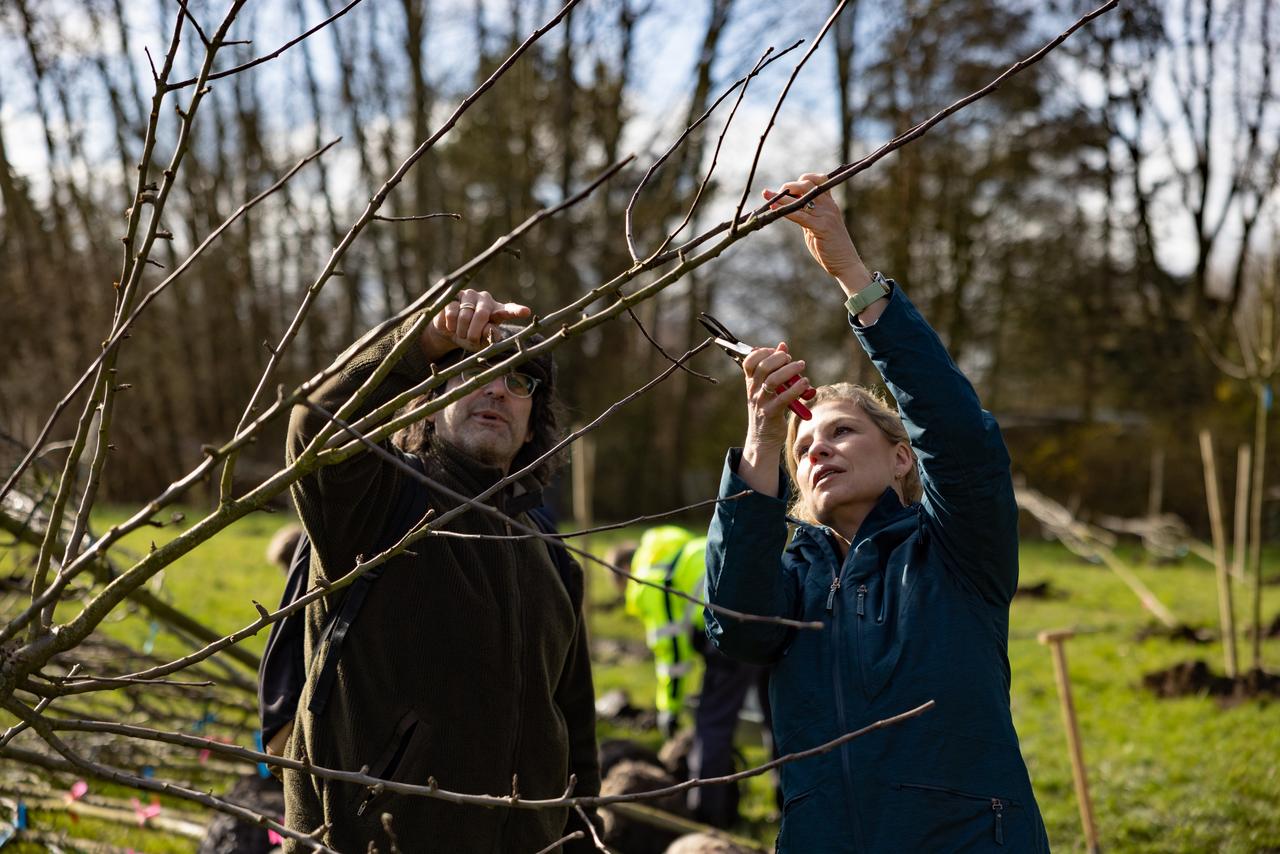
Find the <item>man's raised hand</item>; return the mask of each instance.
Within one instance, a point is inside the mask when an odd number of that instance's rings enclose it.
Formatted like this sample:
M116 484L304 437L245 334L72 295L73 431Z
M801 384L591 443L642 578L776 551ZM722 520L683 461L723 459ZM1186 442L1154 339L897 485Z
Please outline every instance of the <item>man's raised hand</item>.
M455 349L478 350L490 343L494 327L506 322L530 317L533 311L523 304L499 302L486 291L464 289L458 292L457 298L437 314L422 333L420 343L429 360L434 362Z

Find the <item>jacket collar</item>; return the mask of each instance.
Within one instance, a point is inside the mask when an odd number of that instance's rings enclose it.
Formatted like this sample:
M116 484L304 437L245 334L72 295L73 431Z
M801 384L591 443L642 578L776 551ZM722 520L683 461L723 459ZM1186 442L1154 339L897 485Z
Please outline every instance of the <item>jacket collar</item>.
M902 521L915 516L917 504L903 505L896 492L891 487L887 487L871 510L863 520L851 543L850 552L855 551L863 541L875 538L882 532L895 527ZM801 522L796 533L796 539L809 541L816 545L831 544L835 535L827 526Z
M503 478L505 474L500 467L484 464L439 437L432 430L428 435L428 453L457 486L459 491L469 495L476 495ZM506 487L488 500L491 505L497 507L514 516L537 507L543 503L542 490L536 479L528 476Z
M852 542L854 548L864 540L873 537L878 533L903 518L911 512L909 507L903 505L896 491L889 486L885 490L862 522Z

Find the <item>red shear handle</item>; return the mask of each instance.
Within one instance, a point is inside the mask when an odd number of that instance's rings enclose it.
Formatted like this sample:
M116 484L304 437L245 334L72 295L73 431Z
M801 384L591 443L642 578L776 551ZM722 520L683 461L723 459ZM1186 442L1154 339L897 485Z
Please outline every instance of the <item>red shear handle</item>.
M802 403L798 400L794 400L789 403L789 409L797 415L801 420L810 420L812 417L812 412ZM781 385L776 389L776 393L780 394L799 380L799 377L793 377ZM807 389L801 394L801 398L805 400L811 400L816 394L816 389L811 388Z

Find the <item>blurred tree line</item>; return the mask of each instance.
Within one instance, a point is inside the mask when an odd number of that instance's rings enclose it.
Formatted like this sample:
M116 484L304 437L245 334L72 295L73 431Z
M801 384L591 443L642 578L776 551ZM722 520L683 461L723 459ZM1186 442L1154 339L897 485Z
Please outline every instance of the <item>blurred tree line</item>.
M1195 430L1211 425L1224 449L1248 439L1259 394L1215 370L1200 342L1236 354L1238 320L1257 315L1260 284L1277 276L1274 209L1280 156L1279 14L1267 0L1131 0L1078 35L1046 61L841 188L839 197L867 263L903 281L1005 426L1019 472L1040 489L1099 512L1135 515L1147 510L1153 465L1164 468L1162 505L1200 525L1205 515ZM267 187L303 153L340 134L341 146L232 228L141 321L120 364L119 381L133 384L117 411L116 455L104 485L112 499L145 499L191 467L203 444L227 438L293 307L372 190L558 4L542 1L367 0L329 27L258 70L215 83L169 227L168 268L249 197ZM454 211L454 218L380 222L356 246L304 329L281 380L291 384L318 369L367 328L544 205L562 198L630 150L642 156L589 201L542 225L519 251L491 265L476 284L546 312L631 265L622 234L622 211L645 168L765 47L812 35L831 7L822 1L759 5L742 0L591 0L531 51L413 171L382 211L392 217ZM141 51L173 12L172 0L3 0L0 4L0 291L6 356L0 371L0 430L29 439L96 352L110 318L120 235L151 91ZM808 86L782 119L760 187L850 161L987 82L1088 8L1083 3L1016 0L853 0L803 78ZM814 381L873 378L838 309L833 285L816 276L793 230L774 227L636 310L636 320L675 355L703 338L696 313L714 311L745 339L769 344L781 336L812 363ZM718 388L679 372L595 435L596 516L615 519L711 496L724 448L741 440L741 393L731 363L712 352L693 364L723 378ZM575 420L587 420L667 364L630 320L606 326L559 348L561 388ZM682 218L698 187L724 118L718 113L664 166L636 204L637 242L651 251ZM338 0L274 0L247 6L225 63L244 62L342 8ZM760 129L745 109L716 179L688 234L724 218L737 200L746 162ZM753 104L771 105L787 61L753 81ZM240 464L266 474L282 456L277 443ZM671 90L669 49L689 44Z

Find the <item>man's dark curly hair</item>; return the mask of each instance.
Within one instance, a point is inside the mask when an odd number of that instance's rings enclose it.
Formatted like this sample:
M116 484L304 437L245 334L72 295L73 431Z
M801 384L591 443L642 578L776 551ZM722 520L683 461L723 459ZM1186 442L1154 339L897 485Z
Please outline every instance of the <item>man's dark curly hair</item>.
M511 471L518 471L551 449L562 437L563 406L557 394L556 383L556 366L552 354L545 352L516 368L540 380L534 393L529 425L532 438L521 448L512 462ZM435 424L424 418L396 434L395 441L403 450L413 453L423 453ZM547 486L564 461L564 453L558 453L541 462L531 473L541 486ZM438 361L435 366L442 369L460 361L467 353L457 350ZM504 324L498 327L497 338L504 338L519 332L522 327L512 324ZM531 346L543 342L544 336L536 334L525 343ZM411 402L407 408L413 408L430 398L425 395ZM442 386L437 389L437 393L443 390Z

